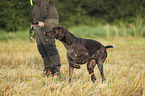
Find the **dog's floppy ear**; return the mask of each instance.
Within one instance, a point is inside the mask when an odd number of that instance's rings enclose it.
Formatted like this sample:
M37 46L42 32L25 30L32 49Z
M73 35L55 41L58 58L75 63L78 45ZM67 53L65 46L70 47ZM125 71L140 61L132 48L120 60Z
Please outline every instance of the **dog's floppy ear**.
M55 31L56 34L59 34L59 30L58 27L55 27L51 30Z
M58 34L58 39L61 40L64 36L65 35L64 31L62 27L58 27L58 32L59 36Z

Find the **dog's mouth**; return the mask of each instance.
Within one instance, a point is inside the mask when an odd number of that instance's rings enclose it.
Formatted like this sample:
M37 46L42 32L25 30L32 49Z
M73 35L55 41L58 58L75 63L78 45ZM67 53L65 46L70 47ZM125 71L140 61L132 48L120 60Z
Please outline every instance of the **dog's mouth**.
M50 34L48 32L44 32L43 35L51 39L55 38Z
M44 32L43 35L46 36L48 36L46 34L48 33Z
M49 37L49 34L46 32L44 32L43 35L47 37Z
M50 38L48 39L52 39L56 38L55 35L55 34L49 32L48 34L48 32L44 32L43 34L44 36Z

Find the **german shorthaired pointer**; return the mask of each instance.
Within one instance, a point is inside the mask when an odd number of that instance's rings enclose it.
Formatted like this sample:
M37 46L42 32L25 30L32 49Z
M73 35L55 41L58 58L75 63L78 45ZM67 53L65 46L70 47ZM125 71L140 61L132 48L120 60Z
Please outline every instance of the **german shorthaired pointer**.
M71 80L74 68L79 69L81 64L87 63L87 69L89 73L91 75L91 79L94 83L96 80L94 73L94 68L97 63L102 79L102 84L105 80L105 79L103 71L103 63L105 60L107 56L107 52L106 49L109 48L114 48L117 46L113 45L104 46L99 42L91 39L87 39L79 38L75 36L63 27L61 26L57 26L59 27L54 27L51 31L45 32L44 33L45 36L51 39L54 38L55 38L62 42L67 50L67 57L69 65L69 73L70 79L69 77L69 82L71 82Z

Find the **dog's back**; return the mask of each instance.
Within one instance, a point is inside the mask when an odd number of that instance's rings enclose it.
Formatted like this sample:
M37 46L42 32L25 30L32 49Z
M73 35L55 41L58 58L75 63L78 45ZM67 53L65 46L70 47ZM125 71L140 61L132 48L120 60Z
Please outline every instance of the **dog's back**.
M90 39L84 39L86 43L85 46L88 51L90 56L91 56L101 49L103 48L104 50L105 48L100 42Z

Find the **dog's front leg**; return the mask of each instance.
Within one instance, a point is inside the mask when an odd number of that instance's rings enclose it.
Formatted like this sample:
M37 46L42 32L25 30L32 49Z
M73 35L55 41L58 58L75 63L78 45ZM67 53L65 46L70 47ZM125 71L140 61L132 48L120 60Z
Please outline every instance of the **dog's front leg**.
M71 67L69 63L69 82L70 84L73 73L74 68L72 66Z

